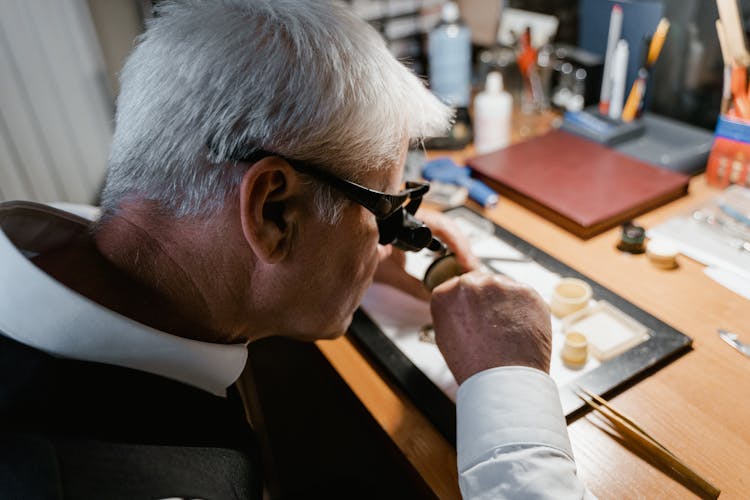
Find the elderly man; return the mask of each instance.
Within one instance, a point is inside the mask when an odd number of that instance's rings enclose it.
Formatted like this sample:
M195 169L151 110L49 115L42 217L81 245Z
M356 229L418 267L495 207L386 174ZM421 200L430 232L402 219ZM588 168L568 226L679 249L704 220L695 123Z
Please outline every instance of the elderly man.
M341 336L392 242L419 247L433 242L402 207L420 188L399 191L408 143L440 132L448 125L449 113L416 78L390 55L378 34L340 5L319 1L279 0L182 1L162 3L124 68L108 177L102 197L102 216L92 228L76 217L36 204L11 202L0 209L0 413L7 442L53 475L87 468L89 482L62 479L64 492L73 496L98 496L96 491L127 491L136 496L145 471L158 470L162 481L148 496L184 494L214 498L257 495L260 478L254 465L254 443L244 424L234 384L245 364L247 343L274 335L309 341ZM464 497L580 497L588 494L577 478L555 384L549 379L550 329L548 311L539 296L523 285L474 271L444 283L433 292L432 309L438 345L458 382L458 468ZM100 472L109 490L86 489Z

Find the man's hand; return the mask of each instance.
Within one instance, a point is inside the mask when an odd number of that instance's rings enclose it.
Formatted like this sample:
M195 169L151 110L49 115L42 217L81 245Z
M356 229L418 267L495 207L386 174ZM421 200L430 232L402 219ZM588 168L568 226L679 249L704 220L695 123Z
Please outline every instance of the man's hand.
M429 227L435 237L441 240L456 256L458 262L465 270L469 271L480 268L480 260L472 253L468 239L455 221L441 212L423 207L416 212L415 217Z
M437 344L455 378L459 384L476 373L491 368L503 366L527 366L548 372L551 352L551 325L548 307L541 297L528 286L515 282L506 277L474 271L447 281L433 290L431 308Z
M379 263L374 276L374 281L388 285L424 301L430 301L430 293L424 286L420 280L412 276L405 271L405 263L406 257L404 252L388 245L379 247Z

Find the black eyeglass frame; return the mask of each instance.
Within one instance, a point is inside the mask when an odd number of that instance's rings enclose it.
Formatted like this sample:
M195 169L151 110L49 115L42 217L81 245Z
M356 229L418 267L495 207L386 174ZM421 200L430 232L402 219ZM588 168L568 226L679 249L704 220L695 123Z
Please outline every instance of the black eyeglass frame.
M266 157L275 156L284 160L288 163L297 171L315 178L335 188L352 201L356 202L372 213L379 220L386 219L392 215L408 201L420 199L429 191L429 183L406 181L406 188L397 193L387 193L371 189L354 182L339 177L311 163L289 158L283 155L265 150L259 149L247 156L232 157L231 160L250 163L254 163Z
M317 179L335 188L348 198L371 212L376 218L380 235L379 243L384 245L391 244L403 250L418 251L426 247L434 251L444 253L447 249L439 239L433 237L430 229L414 217L423 197L429 191L429 183L406 181L406 188L398 193L387 193L371 189L351 181L339 177L312 163L293 159L277 153L261 149L258 149L249 154L230 155L229 160L250 163L254 163L266 157L275 156L284 160L299 172Z

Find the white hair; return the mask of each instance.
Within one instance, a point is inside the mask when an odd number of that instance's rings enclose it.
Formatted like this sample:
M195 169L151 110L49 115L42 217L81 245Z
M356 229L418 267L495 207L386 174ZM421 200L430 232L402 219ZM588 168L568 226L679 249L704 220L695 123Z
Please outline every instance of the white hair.
M124 197L130 195L155 201L173 216L210 216L223 206L228 196L235 192L247 167L229 160L235 151L262 148L293 159L315 163L354 181L363 170L388 167L397 161L405 140L443 134L452 113L427 90L424 83L390 54L379 34L342 4L321 0L186 0L161 3L122 70L114 136L102 205L105 213L113 214ZM328 189L316 197L320 208L325 209Z

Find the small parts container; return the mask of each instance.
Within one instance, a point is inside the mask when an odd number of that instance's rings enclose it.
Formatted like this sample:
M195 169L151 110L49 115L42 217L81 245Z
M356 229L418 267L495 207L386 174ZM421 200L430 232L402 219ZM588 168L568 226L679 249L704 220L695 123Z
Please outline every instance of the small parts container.
M587 307L592 296L592 287L586 282L577 278L564 278L555 286L550 303L550 308L553 314L558 317L563 317Z
M646 246L646 253L649 259L654 266L664 269L673 269L677 267L677 259L678 251L677 247L666 241L659 239L650 239Z
M579 368L584 366L588 358L588 344L586 336L580 332L570 331L565 336L565 341L561 353L561 357L565 365L572 368Z
M590 354L602 362L610 359L634 347L649 338L649 332L646 327L605 301L599 301L594 305L564 319L563 331L567 334L573 332L582 334L586 337Z

